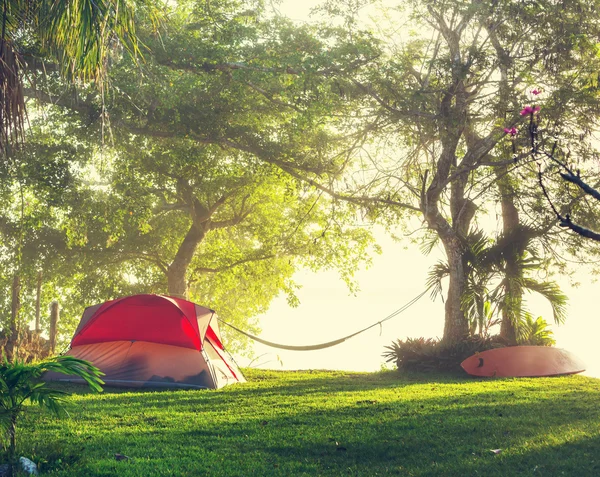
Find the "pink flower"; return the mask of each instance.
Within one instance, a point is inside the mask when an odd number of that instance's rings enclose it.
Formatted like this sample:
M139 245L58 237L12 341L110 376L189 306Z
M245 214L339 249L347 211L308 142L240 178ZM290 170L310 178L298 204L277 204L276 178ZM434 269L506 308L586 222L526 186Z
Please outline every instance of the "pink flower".
M541 107L539 106L525 106L523 110L521 110L520 115L523 116L535 114L541 110Z
M518 129L514 127L510 128L504 128L504 132L512 137L516 136L518 133Z
M531 91L532 94L536 96L542 93L541 92L541 91L537 89L535 89Z

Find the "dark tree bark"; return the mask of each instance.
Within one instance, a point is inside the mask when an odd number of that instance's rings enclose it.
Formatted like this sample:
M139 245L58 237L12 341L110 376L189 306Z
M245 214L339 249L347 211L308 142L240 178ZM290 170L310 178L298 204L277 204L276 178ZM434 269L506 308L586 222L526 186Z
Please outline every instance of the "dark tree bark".
M57 331L57 327L59 318L59 305L57 301L51 303L50 325L49 336L50 350L52 354L54 354L56 346Z
M21 284L19 274L15 273L12 284L11 307L11 315L9 329L9 333L6 348L6 356L8 360L12 362L15 357L15 351L18 340L18 319L21 306L20 299Z
M445 306L445 321L443 341L448 344L453 344L464 340L469 334L468 320L462 308L462 297L465 291L467 282L467 271L465 253L465 244L464 239L468 230L475 211L472 203L464 198L464 187L462 179L452 184L450 202L453 222L451 226L438 210L439 195L435 196L433 186L437 180L435 176L432 184L429 188L427 202L424 213L429 227L436 231L440 238L444 247L448 261L449 271L449 283ZM442 169L438 165L438 171Z
M168 291L169 295L181 298L187 298L187 285L186 276L188 268L192 260L198 246L204 238L207 231L207 226L199 225L193 222L167 271Z
M442 242L447 256L449 269L449 284L445 307L445 322L443 340L446 344L456 344L469 336L468 320L462 308L462 297L465 291L467 282L465 255L465 239L475 212L475 207L465 194L465 190L469 176L468 170L451 178L451 172L457 168L458 160L457 153L459 142L467 127L467 104L462 75L458 67L453 72L453 85L444 96L440 105L440 118L439 133L442 146L442 151L436 165L434 176L422 200L423 215L429 227L436 231ZM461 166L468 168L487 152L484 146L485 140L481 140L468 149L460 162ZM450 202L451 222L446 219L439 210L443 191L450 184ZM446 32L449 36L448 41L457 65L461 63L457 36L450 32Z
M505 294L503 302L500 335L511 345L517 345L517 337L516 328L522 304L522 290L517 281L522 273L518 262L523 252L518 245L520 241L514 241L506 246L504 253L505 263ZM503 224L503 233L506 238L513 236L519 231L520 227L519 213L514 201L516 191L506 170L498 171L499 178L497 182L501 197L501 205Z
M465 339L469 334L469 330L468 321L462 308L462 297L465 291L467 281L466 278L466 270L464 260L464 252L462 243L455 237L442 240L447 255L449 268L449 283L445 306L445 321L443 337L444 342L450 344L459 342Z

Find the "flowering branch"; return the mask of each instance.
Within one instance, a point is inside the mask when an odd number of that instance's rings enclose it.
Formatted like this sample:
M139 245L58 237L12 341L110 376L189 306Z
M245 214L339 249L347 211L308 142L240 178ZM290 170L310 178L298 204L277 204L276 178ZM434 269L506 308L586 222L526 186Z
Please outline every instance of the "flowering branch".
M530 119L528 130L531 144L531 154L535 159L541 154L559 166L565 172L559 172L562 179L575 185L581 189L586 194L591 196L600 202L600 192L586 183L581 179L579 170L574 171L564 162L556 158L557 141L554 142L551 152L539 151L538 130L538 125L534 116L542 109L538 106L527 106L519 113L523 116L529 115ZM569 214L562 215L556 208L549 195L543 181L543 174L540 162L538 160L538 182L546 199L559 222L559 226L567 228L581 236L596 241L600 241L600 234L577 224L572 221ZM505 128L504 131L512 136L511 131ZM539 94L538 90L533 90L532 94Z

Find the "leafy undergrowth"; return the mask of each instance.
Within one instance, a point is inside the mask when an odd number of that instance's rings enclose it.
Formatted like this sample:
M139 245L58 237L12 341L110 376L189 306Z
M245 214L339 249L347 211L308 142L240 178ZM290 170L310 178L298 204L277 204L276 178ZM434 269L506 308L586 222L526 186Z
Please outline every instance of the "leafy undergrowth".
M538 379L502 379L484 380L430 375L400 375L396 372L362 373L309 371L301 372L248 371L249 383L210 391L137 391L109 389L97 396L75 386L64 387L77 393L69 399L70 418L57 420L33 407L20 428L20 453L40 462L44 474L60 476L335 476L349 475L364 476L522 476L600 476L600 380L578 376ZM127 455L130 459L116 460L115 454ZM502 449L496 455L491 449Z

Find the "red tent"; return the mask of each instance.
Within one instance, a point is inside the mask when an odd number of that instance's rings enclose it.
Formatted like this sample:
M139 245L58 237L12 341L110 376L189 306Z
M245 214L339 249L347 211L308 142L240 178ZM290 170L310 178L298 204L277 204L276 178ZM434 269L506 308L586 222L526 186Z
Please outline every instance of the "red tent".
M245 382L244 377L223 347L215 312L185 300L161 295L136 295L118 299L86 308L71 342L71 348L66 354L90 361L106 374L103 379L107 385L130 387L206 388L218 388L236 382ZM76 378L49 372L44 379L77 382L83 382Z

